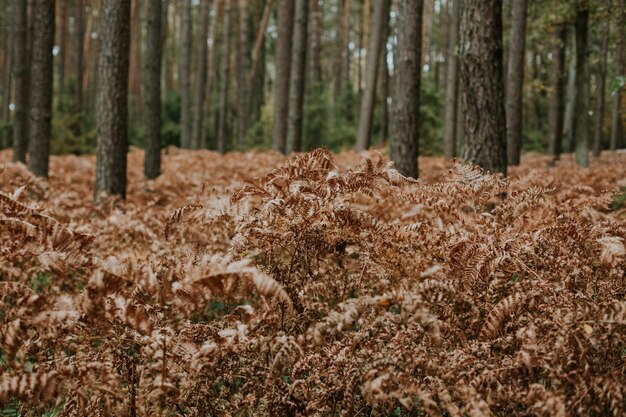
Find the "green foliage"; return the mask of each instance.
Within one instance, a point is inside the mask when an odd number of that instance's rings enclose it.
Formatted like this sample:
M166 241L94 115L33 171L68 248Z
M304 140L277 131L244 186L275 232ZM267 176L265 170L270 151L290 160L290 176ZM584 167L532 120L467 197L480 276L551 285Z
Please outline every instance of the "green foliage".
M420 88L420 107L419 122L420 146L419 153L426 156L437 155L443 153L443 137L442 112L443 102L433 77L423 77Z
M93 129L79 134L82 117L82 114L76 113L54 112L52 123L52 134L50 152L54 155L72 154L79 155L89 153L94 153L96 148L96 131Z
M248 149L256 148L267 149L271 148L272 140L273 116L273 102L270 98L261 108L259 120L252 124L248 129L245 136L245 148Z

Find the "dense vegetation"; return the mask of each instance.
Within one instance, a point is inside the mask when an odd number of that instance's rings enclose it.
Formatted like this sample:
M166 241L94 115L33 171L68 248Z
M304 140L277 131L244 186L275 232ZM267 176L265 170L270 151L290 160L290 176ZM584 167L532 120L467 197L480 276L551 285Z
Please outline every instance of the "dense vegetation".
M142 151L130 152L127 200L106 199L98 206L92 204L94 157L52 157L50 181L35 178L22 164L10 164L8 152L0 153L0 333L3 341L0 398L4 414L74 416L166 415L195 416L363 415L498 416L617 416L626 414L626 210L623 205L626 154L605 153L587 169L577 167L568 154L552 168L548 157L528 155L520 167L511 167L508 179L485 174L470 165L449 165L439 158L421 158L422 180L404 179L381 154L330 153L322 149L288 159L277 153L218 153L169 149L163 160L163 175L152 181L144 180L141 169Z

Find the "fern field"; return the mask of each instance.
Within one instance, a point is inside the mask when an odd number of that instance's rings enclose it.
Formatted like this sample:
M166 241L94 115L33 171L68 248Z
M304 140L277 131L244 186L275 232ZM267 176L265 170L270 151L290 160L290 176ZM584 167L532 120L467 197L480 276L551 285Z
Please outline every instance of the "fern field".
M153 182L142 179L142 152L130 153L128 200L92 205L94 158L68 156L52 158L49 183L35 178L21 165L10 164L6 153L0 154L0 321L1 349L0 403L5 414L28 416L478 416L624 416L626 412L626 211L622 203L626 182L626 154L606 153L588 169L576 167L568 155L553 168L543 156L529 156L521 167L512 168L509 179L488 175L473 167L431 158L420 159L423 180L404 179L380 154L331 153L322 149L288 159L275 153L217 154L206 151L186 152L171 149L163 161L164 174Z

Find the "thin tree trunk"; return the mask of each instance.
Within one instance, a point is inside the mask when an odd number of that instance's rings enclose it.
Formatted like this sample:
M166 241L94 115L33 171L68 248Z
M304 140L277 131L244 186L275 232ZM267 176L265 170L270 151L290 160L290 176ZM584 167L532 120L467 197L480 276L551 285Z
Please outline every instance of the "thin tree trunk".
M266 0L265 4L262 18L255 38L254 47L252 55L252 62L250 70L248 77L248 81L251 86L252 80L254 78L257 71L262 48L264 45L265 36L269 19L272 4L272 0Z
M249 90L247 81L250 62L249 52L249 34L248 29L249 25L248 18L249 0L239 0L239 34L237 60L237 120L238 124L237 133L237 143L240 148L244 145L246 131L248 127L249 105Z
M229 80L230 60L230 28L232 16L231 4L232 0L225 0L224 15L223 50L221 59L219 108L218 127L217 137L218 151L225 154L227 147L226 141L227 129L228 103Z
M549 111L550 137L550 152L553 161L560 159L561 147L563 136L563 128L564 108L565 48L567 40L567 25L561 24L554 34L552 58L554 63L552 74L552 94Z
M75 113L80 114L82 113L83 103L83 83L84 51L83 47L84 37L84 0L76 0L76 22L73 47L76 55L75 68ZM81 123L77 122L75 129L75 134L80 137L81 134Z
M624 87L620 87L614 95L614 99L612 109L612 119L610 143L611 150L615 150L624 146L623 139L623 131L621 106L621 102L624 92ZM618 27L615 61L615 75L624 75L624 55L626 28L625 16L626 12L625 0L618 0L618 11L619 15L617 28Z
M191 67L191 46L192 32L191 9L191 0L182 0L181 7L182 20L181 31L181 56L179 77L179 81L181 101L181 147L187 149L191 147Z
M276 68L274 108L273 143L273 148L282 153L286 152L287 127L289 114L289 95L291 64L294 10L294 0L278 0L278 34L276 56Z
M379 67L380 77L380 91L382 111L381 114L380 137L380 144L384 145L389 137L389 106L388 101L390 94L390 80L388 60L388 56L387 41L389 37L389 13L387 17L386 32L384 35L383 44L381 50Z
M211 101L210 100L216 72L215 63L215 52L217 45L217 41L219 22L220 0L214 0L213 5L213 9L214 11L211 23L211 46L208 52L207 77L205 92L206 110L205 112L207 123L210 118L212 111ZM205 131L204 124L201 124L202 129L201 138L202 139L201 144L202 148L208 148L208 136L204 133Z
M198 66L196 91L194 111L194 117L191 144L191 149L199 149L202 145L202 125L204 114L204 106L207 75L208 35L209 37L209 20L210 0L201 0L201 12L200 21L201 27L200 42L199 59Z
M39 0L34 4L33 15L33 26L37 28L34 32L31 69L32 67L29 127L29 155L28 164L29 170L37 176L47 178L51 135L53 72L53 58L52 49L54 45L55 15L55 0Z
M512 5L512 23L509 38L509 50L507 74L506 99L506 114L508 163L512 165L520 165L522 141L523 111L523 92L526 25L526 13L527 7L526 0L513 0Z
M566 100L564 122L564 126L563 128L568 152L573 152L575 147L574 133L575 109L577 90L575 49L577 48L575 31L572 31L571 36L571 44L572 44L569 64L568 69L568 79Z
M356 151L362 151L368 149L371 143L372 129L372 122L374 110L376 88L378 73L378 66L385 36L387 32L387 25L389 10L389 0L380 0L375 3L371 41L368 47L365 88L362 96L358 129L356 147ZM409 13L415 13L417 6L421 9L421 5L409 5L406 11ZM410 58L411 50L403 52ZM402 36L409 36L414 35L408 31ZM412 63L419 67L419 62ZM421 15L416 16L421 19ZM407 31L403 27L402 31Z
M130 24L131 5L129 0L104 0L102 12L102 22L100 34L102 40L100 65L98 69L98 79L97 110L96 114L98 143L97 148L95 194L94 198L97 203L102 193L126 197L126 178L128 139L128 84L129 80Z
M27 13L27 3L23 0L14 0L13 7L15 29L14 34L14 44L15 60L13 68L13 77L15 81L15 109L13 139L13 162L26 162L26 154L28 147L28 124L30 79L29 52L27 41L28 22Z
M587 168L589 163L588 128L589 123L588 110L588 78L587 49L589 12L588 8L577 11L575 27L576 27L576 75L577 91L575 109L575 138L576 160L577 164Z
M455 0L452 7L453 8L449 26L449 34L446 63L446 80L445 103L444 126L444 158L449 159L455 158L456 153L456 128L458 88L458 44L460 16L461 7L460 0Z
M311 70L311 80L313 85L317 88L321 88L322 78L322 65L321 61L322 39L322 26L323 22L322 15L322 11L318 0L310 0L310 11L311 17L309 23L311 27L311 36L310 40L311 48L310 66Z
M466 0L463 4L461 23L462 38L460 56L460 66L463 110L464 118L464 159L477 165L490 172L507 174L506 123L504 97L502 29L502 0Z
M421 48L423 0L406 0L399 3L398 40L394 57L395 68L394 73L395 81L391 122L392 130L391 158L396 164L398 171L404 175L417 178L418 172L419 116L421 60Z
M144 165L144 174L149 180L160 176L161 154L161 75L163 38L162 27L162 0L148 0L148 9L146 19L147 32L144 80L144 109L145 125L146 147Z
M344 94L351 89L350 82L350 51L349 47L350 41L351 11L351 0L344 0L343 24L342 31L343 31L342 38L342 42L343 46L342 50L341 83L342 87L341 91Z
M58 4L58 18L59 22L58 27L58 40L59 52L56 57L57 63L58 97L59 95L58 106L59 110L63 107L65 87L65 75L66 51L67 23L68 22L67 15L67 1L60 1Z
M14 45L13 23L11 20L11 5L8 3L5 10L9 18L6 23L6 36L5 43L6 45L4 65L3 84L3 93L1 103L2 109L0 113L0 144L5 148L11 147L12 137L9 127L10 117L9 108L12 96L12 80Z
M609 38L610 26L609 21L607 21L603 30L601 48L598 66L598 80L596 106L595 117L595 126L593 150L593 156L597 158L599 157L602 150L605 104L605 91L607 67L607 59Z
M305 85L305 69L307 45L308 0L295 0L295 23L293 33L291 70L290 75L289 106L288 116L287 152L300 152L302 147L302 137L303 109Z

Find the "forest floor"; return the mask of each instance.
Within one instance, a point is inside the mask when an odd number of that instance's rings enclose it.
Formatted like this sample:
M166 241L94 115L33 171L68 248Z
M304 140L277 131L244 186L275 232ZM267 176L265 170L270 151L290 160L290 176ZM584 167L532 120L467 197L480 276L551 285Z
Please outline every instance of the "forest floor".
M524 155L521 167L511 167L507 180L435 157L419 158L420 182L404 179L387 164L387 156L375 151L360 155L350 150L336 155L321 151L290 158L271 152L232 153L222 156L214 152L168 149L163 158L161 176L150 182L143 177L143 151L129 153L127 200L110 199L93 206L95 156L52 156L49 181L34 178L23 165L10 164L8 151L0 152L0 326L3 344L0 404L33 416L45 408L59 415L149 415L158 411L183 415L386 415L554 415L623 415L626 411L626 154L606 152L587 169L577 167L568 154L552 168L546 155Z

